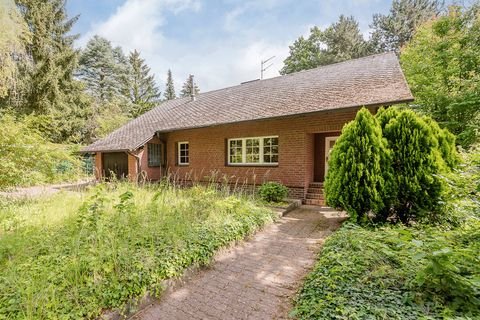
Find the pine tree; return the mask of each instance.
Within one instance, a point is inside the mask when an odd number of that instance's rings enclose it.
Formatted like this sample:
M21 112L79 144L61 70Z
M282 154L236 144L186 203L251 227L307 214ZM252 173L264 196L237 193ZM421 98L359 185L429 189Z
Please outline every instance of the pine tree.
M95 35L87 44L80 57L80 63L78 71L78 76L86 85L89 93L101 101L110 101L123 97L125 93L130 71L128 62L120 47L113 48L110 42L106 39L99 36Z
M371 43L376 52L394 51L399 53L401 47L410 41L418 27L424 22L433 18L439 14L442 9L444 2L436 0L393 0L389 15L377 14L373 15L373 22L370 26L373 30L371 38Z
M366 215L369 211L378 212L384 208L384 202L389 193L391 174L389 170L391 161L390 154L387 148L387 143L382 137L381 127L375 118L367 109L364 108L357 113L356 119L345 126L340 137L335 144L328 164L329 168L325 183L326 200L330 206L343 209L349 213L352 219L362 221L366 219Z
M183 85L181 92L181 97L188 97L192 95L192 92L196 95L200 92L198 85L194 82L193 77L193 75L189 75L189 76ZM193 82L193 87L194 89L192 90L192 84Z
M128 80L128 95L132 103L131 114L132 117L136 117L153 108L158 102L160 100L161 94L155 82L154 75L150 74L151 69L140 56L139 52L135 50L129 54L129 62L131 69L131 73Z
M64 0L15 0L32 34L32 42L26 47L34 66L28 69L26 81L29 85L25 89L25 101L24 106L27 111L34 111L38 113L47 113L50 109L64 108L74 100L79 93L77 86L73 77L73 73L77 65L77 53L72 44L78 36L70 34L73 24L77 21L78 16L68 19L66 12Z
M368 55L372 51L367 41L365 41L358 26L358 22L352 17L346 17L341 15L338 21L322 31L319 27L313 27L310 31L310 36L306 39L302 37L298 38L290 48L290 54L284 61L284 66L279 73L283 74L287 74L320 66L343 61Z
M171 70L169 69L167 73L167 80L164 96L167 100L172 100L176 98L176 94L175 92L172 74Z

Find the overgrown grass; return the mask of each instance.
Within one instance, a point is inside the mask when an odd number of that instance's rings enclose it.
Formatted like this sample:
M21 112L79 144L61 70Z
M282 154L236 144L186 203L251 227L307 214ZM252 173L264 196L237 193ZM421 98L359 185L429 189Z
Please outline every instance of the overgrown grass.
M144 295L147 291L156 295L160 294L162 280L180 275L188 266L208 264L216 250L251 233L273 219L270 211L245 198L239 198L210 188L200 187L180 189L169 186L137 188L127 184L116 184L112 186L101 185L81 195L67 192L53 196L45 201L28 201L0 204L0 319L64 319L93 318L106 309L122 307L129 299Z

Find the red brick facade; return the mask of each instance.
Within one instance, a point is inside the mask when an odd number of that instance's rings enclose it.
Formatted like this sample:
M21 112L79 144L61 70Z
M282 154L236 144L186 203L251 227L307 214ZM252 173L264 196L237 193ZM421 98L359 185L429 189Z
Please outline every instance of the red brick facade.
M320 144L315 142L316 138L334 135L338 135L344 124L354 119L358 108L351 108L334 111L328 111L305 115L274 119L238 123L163 133L151 140L155 143L165 143L165 149L166 153L164 166L156 167L148 167L148 144L135 152L139 159L138 163L133 155L129 155L129 175L131 179L136 179L140 172L149 180L157 180L166 174L177 179L199 181L209 179L213 176L218 180L241 184L258 185L266 181L278 181L289 187L294 197L302 197L310 182L314 182L314 173L322 170L315 170L315 166L325 166L315 155ZM279 151L278 165L272 166L227 166L227 139L234 138L239 138L278 135ZM189 141L189 165L185 166L177 165L177 142ZM97 159L96 166L100 165Z

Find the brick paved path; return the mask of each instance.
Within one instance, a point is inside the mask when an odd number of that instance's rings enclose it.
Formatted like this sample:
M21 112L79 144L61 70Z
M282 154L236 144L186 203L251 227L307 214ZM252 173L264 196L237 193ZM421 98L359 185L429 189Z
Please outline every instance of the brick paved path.
M302 206L255 235L252 239L219 255L210 268L202 271L179 288L161 298L158 304L154 304L135 315L133 319L144 320L171 319L286 319L291 307L291 300L301 284L301 280L313 266L317 252L326 237L339 227L345 217L331 209L306 206Z

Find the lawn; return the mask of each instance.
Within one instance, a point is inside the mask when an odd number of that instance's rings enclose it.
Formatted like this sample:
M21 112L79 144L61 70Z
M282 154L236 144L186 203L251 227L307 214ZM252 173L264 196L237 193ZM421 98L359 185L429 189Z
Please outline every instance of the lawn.
M0 199L0 319L62 319L95 318L105 309L120 308L130 299L143 296L148 292L155 295L162 294L162 280L178 276L189 266L208 264L217 250L252 233L273 219L271 211L246 198L241 198L208 188L200 187L181 189L165 186L139 188L128 184L100 185L84 193L63 192L47 199L11 202Z

